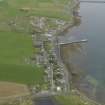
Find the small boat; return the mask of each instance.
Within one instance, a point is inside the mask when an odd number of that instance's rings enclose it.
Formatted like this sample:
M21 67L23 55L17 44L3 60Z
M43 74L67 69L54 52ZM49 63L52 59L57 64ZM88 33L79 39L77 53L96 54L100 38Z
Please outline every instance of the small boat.
M89 40L87 39L82 39L81 41L83 42L87 42Z

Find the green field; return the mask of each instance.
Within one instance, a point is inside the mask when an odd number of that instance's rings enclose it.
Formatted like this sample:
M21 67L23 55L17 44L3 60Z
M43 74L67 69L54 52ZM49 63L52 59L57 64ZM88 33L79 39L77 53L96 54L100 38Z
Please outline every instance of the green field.
M57 96L55 97L57 101L63 105L95 105L95 104L89 101L90 100L84 101L83 100L80 96L75 95L71 95L69 96Z
M29 65L17 65L7 64L9 65L5 64L0 64L0 80L2 81L6 81L19 83L24 84L30 84L28 85L33 84L38 84L36 83L40 84L43 83L43 71L39 69L41 68L36 67L33 67Z
M31 56L33 51L32 45L32 41L31 36L20 33L10 32L0 32L0 80L3 81L18 82L16 83L31 84L41 82L42 82L43 78L42 80L43 74L43 70L38 68L34 66L34 68L31 64L27 64L25 61L25 59Z
M69 0L0 0L0 20L10 18L16 16L26 15L29 16L33 15L36 16L41 16L54 18L58 18L66 20L69 20L70 18L70 16L64 13L65 4L67 4ZM22 8L24 8L28 11L21 11Z
M0 32L0 64L20 64L24 63L26 57L27 58L29 56L31 56L33 52L32 49L32 40L31 35L23 34L21 33L11 32L7 31L9 32Z

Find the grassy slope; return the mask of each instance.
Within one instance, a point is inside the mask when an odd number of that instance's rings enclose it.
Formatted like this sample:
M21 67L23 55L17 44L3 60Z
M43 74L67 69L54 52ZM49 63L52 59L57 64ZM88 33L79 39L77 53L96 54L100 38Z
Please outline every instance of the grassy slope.
M0 12L4 10L3 14L5 15L0 14L0 16L2 19L6 17L5 16L9 17L19 15L26 14L23 12L19 10L22 8L28 8L29 10L27 15L31 15L40 16L59 18L67 20L71 19L70 18L70 16L66 14L64 14L64 5L65 7L64 3L65 4L70 0L58 0L59 2L57 4L53 1L57 1L55 0L2 0L5 2L1 2L0 5L2 9L1 10ZM4 7L5 7L7 8L2 8Z
M64 105L94 105L94 104L88 101L87 103L86 101L84 102L79 96L75 95L70 95L72 96L57 96L55 97L57 100L58 101Z

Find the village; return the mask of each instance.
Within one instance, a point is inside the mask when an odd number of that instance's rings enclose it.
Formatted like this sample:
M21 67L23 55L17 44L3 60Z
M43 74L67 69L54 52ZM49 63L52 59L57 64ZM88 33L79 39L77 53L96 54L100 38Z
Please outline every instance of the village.
M36 24L33 23L34 26L37 26L37 29L40 29L39 32L32 33L33 45L36 51L32 58L31 59L31 63L36 64L39 66L43 66L44 68L45 75L44 78L45 84L44 89L41 90L37 88L39 87L40 88L39 84L38 87L34 87L33 89L37 92L37 91L43 94L44 92L47 93L53 94L64 93L69 93L70 88L69 86L68 79L69 79L67 75L68 75L66 68L61 61L60 56L60 47L58 42L57 44L57 38L56 34L58 30L59 31L63 29L61 28L64 27L66 23L66 22L61 20L51 19L49 20L51 25L53 23L54 26L56 25L58 27L54 27L56 29L50 28L46 30L48 31L42 31L44 28L46 24L46 19L44 17L40 17L42 18L39 18L39 22L40 23ZM55 53L58 52L58 55ZM57 50L59 51L56 51Z

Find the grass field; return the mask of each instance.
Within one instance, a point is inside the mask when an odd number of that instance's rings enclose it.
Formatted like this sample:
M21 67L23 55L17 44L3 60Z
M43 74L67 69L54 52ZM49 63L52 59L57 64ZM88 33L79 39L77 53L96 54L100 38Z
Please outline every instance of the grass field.
M27 57L32 55L33 51L32 50L32 39L30 34L30 36L26 34L19 33L13 32L9 32L10 31L6 32L0 32L0 64L20 64L24 63L25 58L27 58Z
M4 20L8 18L10 18L16 16L26 15L31 16L29 15L40 16L55 18L58 18L66 20L69 20L70 18L70 16L64 13L65 4L67 4L69 0L1 0L0 3L0 20ZM26 11L21 11L19 10L23 8L25 8L28 10Z
M43 74L43 70L34 66L34 68L31 64L27 64L25 61L25 58L27 58L31 56L33 51L32 44L32 40L30 36L29 35L25 35L20 33L10 32L0 32L0 80L3 81L9 81L26 84L32 84L36 82L37 83L41 82L43 79L42 80Z
M83 101L83 99L80 99L82 98L76 95L71 95L69 96L57 96L55 97L57 101L59 101L61 104L66 105L96 105L91 102L87 101Z
M43 72L40 68L34 67L33 67L30 65L18 65L12 64L14 65L10 64L0 64L0 80L2 81L6 81L19 83L26 84L35 84L39 83L37 84L41 83L39 84L43 83Z

